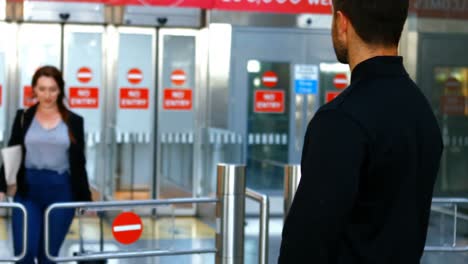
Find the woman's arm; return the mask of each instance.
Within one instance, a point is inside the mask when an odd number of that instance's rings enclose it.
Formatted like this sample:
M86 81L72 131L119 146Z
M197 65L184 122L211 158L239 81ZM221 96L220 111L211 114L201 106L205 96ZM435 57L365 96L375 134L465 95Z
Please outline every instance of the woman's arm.
M82 117L78 117L78 129L76 132L76 141L78 149L77 158L76 163L77 161L77 168L79 171L80 181L79 179L80 184L79 189L80 197L77 198L81 201L92 201L91 194L88 179L86 168L85 146L84 137L84 121Z
M18 110L15 117L11 131L10 138L8 144L8 146L12 146L20 144L22 141L22 136L21 121L23 114L24 110ZM5 176L4 166L2 164L2 166L0 170L0 194L6 192L7 188L7 186ZM1 194L0 196L0 201L1 199Z

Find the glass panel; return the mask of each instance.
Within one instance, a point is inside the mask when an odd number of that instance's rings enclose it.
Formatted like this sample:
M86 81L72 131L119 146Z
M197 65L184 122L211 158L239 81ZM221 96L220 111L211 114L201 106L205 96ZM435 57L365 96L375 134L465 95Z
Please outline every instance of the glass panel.
M24 24L20 26L19 37L19 43L18 52L19 68L21 77L19 103L19 107L28 107L32 105L36 102L32 95L31 79L35 71L40 67L46 65L51 65L56 67L60 67L60 46L61 30L59 25L46 25ZM30 44L34 42L34 46Z
M283 185L283 165L288 162L288 148L290 117L289 113L290 89L290 63L282 63L260 62L250 61L247 66L248 70L248 95L249 99L248 122L247 126L248 132L247 163L247 186L251 187L255 189L280 190Z
M196 90L195 59L195 51L196 37L189 35L178 35L169 31L161 31L163 34L161 38L162 50L162 75L161 79L162 85L159 92L159 98L160 102L158 118L158 131L161 143L159 157L161 164L159 168L159 198L193 197L193 184L197 181L194 169L193 159L195 135L195 113L197 105L195 94ZM192 208L191 204L186 205L177 205L176 208Z
M176 236L186 239L192 234L184 230L186 223L175 218L175 208L171 205L166 206L139 206L131 209L127 208L108 207L90 208L77 208L77 213L73 220L60 252L60 257L82 256L89 254L95 254L104 252L109 254L128 251L173 250L175 246L175 242ZM51 217L56 212L66 210L60 208L52 210ZM135 263L148 263L139 258ZM81 251L79 240L83 243ZM103 240L102 246L100 242L101 236ZM164 210L164 214L158 213ZM51 224L50 229L54 230ZM125 261L114 262L120 263ZM114 263L110 261L106 263Z
M468 179L466 176L468 173L468 121L468 110L467 106L468 86L468 67L436 67L434 70L434 88L432 94L431 102L443 133L445 149L441 162L440 175L436 189L436 193L453 196L468 194Z
M114 95L116 104L116 131L115 135L117 158L114 169L115 179L115 189L114 198L126 200L144 200L153 198L152 192L154 169L154 143L153 136L155 97L156 97L154 64L155 58L155 31L150 29L146 31L139 28L120 28L117 73L116 77L118 90ZM139 121L135 122L136 117Z
M350 73L348 65L337 63L320 63L320 94L321 96L320 101L321 105L329 102L337 96L349 85L351 73Z
M103 78L102 68L103 62L103 53L102 49L103 35L104 28L99 26L79 26L69 25L65 26L64 41L64 78L66 81L66 94L70 109L84 118L84 123L86 146L86 155L87 161L86 166L90 183L102 191L104 184L101 178L97 176L103 164L99 157L102 155L101 149L102 129L105 90L102 84Z

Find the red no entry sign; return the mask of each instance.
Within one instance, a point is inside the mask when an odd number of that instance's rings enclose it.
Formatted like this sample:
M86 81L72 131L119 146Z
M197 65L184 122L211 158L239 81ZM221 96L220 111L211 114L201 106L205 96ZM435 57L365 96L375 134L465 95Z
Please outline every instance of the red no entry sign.
M32 86L24 86L23 95L23 106L26 107L30 107L37 103L37 99L34 96L33 90Z
M87 83L91 81L92 77L92 72L90 68L86 67L82 67L78 70L77 74L77 78L79 82L83 83Z
M266 71L262 77L262 81L264 85L264 86L269 87L271 88L276 86L278 82L278 77L275 72L271 71Z
M339 97L340 92L326 92L326 103L330 102L336 98L338 95Z
M334 86L338 89L343 89L347 87L348 85L348 78L346 74L342 73L338 74L337 73L333 80L333 82Z
M143 229L143 225L141 220L139 216L131 212L124 212L117 216L114 221L112 227L112 232L115 239L119 242L123 244L131 244L137 241L140 237L142 233Z
M256 90L254 96L255 100L254 105L254 112L259 113L284 113L285 105L285 95L284 91L266 90Z
M445 87L448 91L455 92L460 92L462 89L462 83L457 79L453 77L451 77L447 79L445 83Z
M140 69L136 68L133 68L129 70L127 76L128 82L135 85L139 84L143 79L143 75Z
M186 81L187 77L186 78L186 74L183 70L179 69L177 69L173 71L171 75L171 83L172 81L173 85L180 86L184 85Z

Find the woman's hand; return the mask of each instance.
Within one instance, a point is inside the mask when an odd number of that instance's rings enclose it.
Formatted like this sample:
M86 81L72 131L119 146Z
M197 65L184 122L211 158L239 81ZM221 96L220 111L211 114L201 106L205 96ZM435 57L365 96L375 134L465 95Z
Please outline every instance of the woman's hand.
M4 192L0 192L0 202L4 201L5 199L5 193Z

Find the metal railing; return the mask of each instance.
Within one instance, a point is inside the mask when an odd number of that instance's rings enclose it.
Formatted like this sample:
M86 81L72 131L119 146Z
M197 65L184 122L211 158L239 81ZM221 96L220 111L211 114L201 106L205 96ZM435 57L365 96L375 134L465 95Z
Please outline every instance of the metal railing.
M45 247L45 254L51 261L60 262L106 259L113 258L123 258L140 257L159 256L174 255L195 254L216 253L217 249L203 249L179 251L157 250L145 250L130 252L116 252L92 253L84 255L68 257L62 257L52 256L49 250L50 240L49 236L50 222L50 215L53 210L60 209L68 209L72 208L90 210L88 211L99 210L119 210L134 209L140 207L145 207L156 208L154 207L165 205L205 203L214 203L218 202L218 199L210 198L193 198L189 199L178 199L156 200L137 201L101 202L86 202L64 203L59 203L53 204L47 208L45 215L44 231Z
M459 209L460 205L464 205L468 206L468 198L434 198L432 201L432 207L434 210L437 205L442 206L453 206L453 226L452 241L452 245L448 246L426 246L425 249L426 252L468 252L468 246L458 246L457 243L458 225L459 213Z
M260 204L260 228L259 237L260 235L259 242L259 264L268 264L268 247L269 237L268 239L269 233L269 200L268 196L255 191L251 189L247 188L246 191L246 195L247 197L256 201Z
M216 253L215 262L217 264L222 263L226 264L243 263L244 255L244 229L245 207L245 188L246 184L245 173L245 166L240 166L236 165L228 166L218 165L217 170L217 197L221 200L216 205L216 247L219 251Z
M285 220L293 201L296 192L301 178L301 170L300 165L286 165L284 168L284 220Z
M468 205L468 198L434 198L432 201L432 210L437 205L453 205L453 213L454 221L452 238L453 240L451 246L426 246L425 249L426 252L468 252L468 246L458 246L457 243L458 223L459 215L459 208L461 204ZM297 190L300 180L301 176L300 165L286 165L284 172L285 177L284 188L284 218L286 218L293 201L294 196Z
M265 264L267 260L268 250L268 232L269 208L268 197L259 193L246 189L245 184L245 165L239 165L219 164L217 168L217 198L187 198L160 200L134 201L58 203L50 206L46 209L44 226L45 234L45 249L46 255L51 261L58 262L93 260L138 257L165 256L215 253L215 264L226 264L243 263L244 257L244 234L245 200L246 196L261 202L261 219L260 244L261 250L259 251L261 264ZM129 251L96 252L83 254L71 257L64 257L52 256L49 251L49 246L50 242L49 233L50 215L53 210L68 208L78 208L90 210L107 210L116 209L120 210L131 209L138 207L153 207L165 205L184 204L190 204L212 203L216 203L216 248L197 249L187 250L151 250Z
M18 203L2 202L0 202L0 208L6 208L17 209L21 210L21 211L23 215L23 248L21 253L19 256L15 256L8 258L1 258L0 256L0 262L15 262L20 261L25 257L27 250L27 245L28 239L27 241L28 227L27 223L28 221L28 215L26 210L24 206Z

